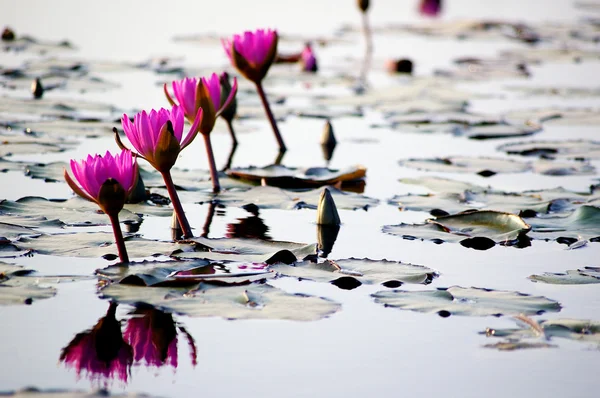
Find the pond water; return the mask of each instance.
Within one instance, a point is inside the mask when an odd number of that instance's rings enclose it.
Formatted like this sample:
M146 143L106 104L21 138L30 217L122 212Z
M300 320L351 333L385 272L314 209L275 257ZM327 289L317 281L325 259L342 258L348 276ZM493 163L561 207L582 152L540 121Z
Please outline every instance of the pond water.
M346 169L362 164L367 170L363 195L380 201L377 205L355 210L338 204L342 226L328 259L340 260L349 258L398 261L430 267L439 275L429 285L404 283L399 289L414 292L455 286L491 289L545 297L560 303L561 311L529 314L534 321L572 319L599 322L600 284L571 284L535 283L527 277L599 266L600 244L592 241L574 251L554 239L534 239L523 249L497 244L489 250L472 250L450 240L439 245L428 239L411 239L381 231L386 226L423 223L442 202L414 202L405 196L445 192L427 184L428 177L445 178L503 193L543 190L541 197L557 186L574 193L592 193L589 187L599 183L600 158L590 142L598 138L600 99L598 30L599 4L568 1L448 1L438 19L420 17L416 1L373 0L368 15L374 34L374 48L363 94L356 94L365 48L355 1L247 2L236 0L216 2L160 1L46 2L1 0L1 23L46 42L70 41L77 49L43 54L26 50L0 52L0 71L12 68L34 69L36 61L90 63L90 74L111 86L96 91L87 80L82 91L65 86L45 93L41 101L82 103L82 113L115 122L123 114L167 105L161 85L183 76L130 65L164 57L187 74L227 71L235 75L216 37L265 26L279 29L281 53L301 51L304 41L320 39L326 44L314 46L320 69L315 76L300 72L297 65L273 65L264 83L276 114L288 149L281 163L288 167ZM162 397L213 396L369 396L384 395L472 397L591 396L598 387L599 330L589 329L578 337L511 340L552 346L505 351L485 346L508 340L484 335L487 329L515 329L517 312L504 316L444 316L395 308L375 302L373 293L393 290L376 283L365 283L353 290L342 290L333 284L288 277L269 279L268 284L286 292L321 297L342 306L333 314L314 321L267 319L227 319L227 315L198 317L174 313L159 330L176 334L176 361L158 366L136 360L127 379L78 374L58 358L76 335L92 328L109 310L110 302L99 290L94 271L116 263L97 256L55 256L51 253L0 259L33 270L41 285L55 287L56 296L27 305L1 305L0 392L34 386L41 389L92 390L105 387L113 393L142 393ZM67 200L73 193L65 183L33 179L23 173L23 167L82 158L85 154L118 150L109 128L92 138L66 132L59 137L76 141L59 152L26 151L0 156L0 198L11 202L28 195ZM276 143L250 84L239 77L238 145L230 167L270 166L278 155ZM218 207L213 218L208 184L181 195L194 235L221 239L251 214L237 205ZM259 216L273 241L317 243L316 211L310 208L293 209L293 203L276 208L261 208ZM508 154L500 146L533 141L562 142L586 139L581 161L567 157L551 160ZM467 125L452 120L478 115L512 131L537 125L541 130L528 135L484 140L470 139ZM534 45L513 38L516 30L509 26L460 32L459 20L522 23L544 36ZM171 217L145 214L137 234L146 239L171 241ZM182 153L175 167L206 175L207 166L200 138ZM483 158L484 166L467 171L438 162L428 171L409 163L408 159ZM218 168L226 166L232 143L224 122L218 121L212 136ZM319 142L326 119L303 116L300 112L329 116L338 142L330 161L324 160ZM4 73L0 86L4 103L13 98L32 104L29 84L16 84ZM125 334L130 322L151 311L124 303L117 306L115 316ZM111 232L110 225L65 227L39 226L35 231L49 235L77 232ZM384 70L386 60L409 57L415 64L414 76L390 75ZM563 235L591 239L598 226L570 223ZM31 111L1 106L0 117L3 127ZM542 161L560 163L561 173L540 173ZM470 65L471 75L453 60L468 57L484 60ZM569 211L587 203L597 210L598 198L572 200ZM416 113L428 123L407 122L409 108L426 109ZM484 167L499 172L487 178L475 173ZM524 220L536 226L552 213ZM85 103L105 103L114 108L91 109ZM398 194L407 208L399 212L398 201L387 202ZM518 63L525 63L529 76L519 75ZM499 165L486 159L490 157L513 161ZM473 201L459 210L486 205ZM540 114L561 114L561 118L539 118ZM514 161L526 169L514 173ZM503 198L494 210L505 210ZM9 215L1 209L0 222ZM583 33L596 37L585 41ZM257 201L249 195L241 201Z

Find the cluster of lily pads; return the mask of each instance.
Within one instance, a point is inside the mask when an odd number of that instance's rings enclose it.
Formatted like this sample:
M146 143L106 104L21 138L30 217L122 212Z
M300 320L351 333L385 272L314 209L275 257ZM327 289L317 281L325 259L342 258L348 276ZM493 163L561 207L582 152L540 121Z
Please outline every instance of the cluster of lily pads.
M103 225L110 220L120 262L97 271L101 297L111 301L106 315L91 329L78 334L61 352L61 360L83 373L126 381L131 363L177 366L177 336L188 341L194 364L196 360L194 340L171 314L232 319L278 319L313 322L338 312L342 305L326 298L284 292L268 283L271 279L285 277L331 284L347 291L363 285L380 285L386 288L372 294L373 301L384 306L446 316L514 316L520 327L516 329L487 329L485 334L507 340L492 347L499 349L550 347L549 338L560 337L598 342L600 327L597 322L574 320L535 320L529 317L562 309L558 301L517 292L455 286L413 292L402 285L428 285L441 275L433 268L396 261L329 257L341 224L336 208L356 210L378 205L379 200L340 189L364 180L366 173L364 166L335 171L325 168L294 169L277 164L263 168L248 167L227 170L227 178L217 171L210 136L218 116L225 118L235 144L232 122L236 112L237 79L230 85L227 73L206 78L184 78L162 87L172 108L139 112L132 120L125 114L121 119L123 131L136 152L129 151L115 132L122 153L90 156L80 162L72 160L63 178L81 198L56 201L33 197L0 201L0 257L14 257L35 253L59 256L117 259L110 233L80 233L69 237L41 232L55 228ZM411 240L423 239L436 243L457 242L468 248L486 250L498 245L526 248L535 240L555 240L576 249L600 240L600 215L597 186L584 193L558 189L514 193L438 177L399 180L406 185L418 185L431 193L398 195L387 201L398 209L430 213L423 223L384 225L383 232ZM338 98L318 98L319 110L304 113L304 117L362 116L355 106L372 107L384 113L383 126L399 132L446 133L482 140L530 136L541 132L545 122L579 117L577 111L541 111L537 114L480 115L465 110L467 96L445 83L464 75L456 70L428 80L416 78L413 86ZM504 144L497 149L513 156L535 157L534 162L502 158L449 157L399 160L400 167L443 173L472 173L486 178L501 173L537 173L548 176L593 175L596 171L590 161L600 158L598 141L533 141ZM256 88L282 153L286 148L261 83L277 55L277 32L259 30L238 35L223 44L232 63ZM259 215L259 208L318 209L317 244L272 241ZM209 202L210 218L219 206L242 206L253 215L228 226L227 238L209 239L206 232L194 237L181 202ZM57 289L43 286L44 278L30 276L31 270L0 262L0 304L17 304L52 297ZM35 128L22 136L9 136L0 156L21 151L59 151L74 144L67 139L53 140L37 134ZM173 168L181 151L200 133L204 137L209 165L209 175ZM173 209L177 220L173 241L154 241L135 234L143 215L170 216ZM560 274L530 275L531 281L561 284L600 284L600 268L590 266ZM469 77L483 79L526 74L524 69L487 60L462 60L456 64L475 66ZM59 182L65 163L33 164L0 159L3 170L26 169L27 176ZM65 104L31 102L27 106L45 114L69 114L84 129L85 123ZM123 332L116 317L116 302L136 307ZM66 118L52 121L54 128L40 121L32 124L51 135L67 125ZM534 32L515 25L509 26L518 41L534 41ZM481 31L482 26L462 26L457 35ZM157 171L153 172L138 167L137 157L145 160ZM505 32L506 26L489 25L486 33ZM437 30L410 31L422 34L442 34ZM366 16L369 1L358 2ZM138 194L156 206L134 199ZM8 98L0 108L12 109ZM251 187L240 179L262 184ZM192 125L184 135L185 119ZM104 214L98 214L91 202L97 204ZM147 197L145 188L151 188L153 196ZM332 134L322 142L326 147ZM80 66L69 73L80 73ZM107 348L100 354L98 345ZM127 229L124 237L120 225Z

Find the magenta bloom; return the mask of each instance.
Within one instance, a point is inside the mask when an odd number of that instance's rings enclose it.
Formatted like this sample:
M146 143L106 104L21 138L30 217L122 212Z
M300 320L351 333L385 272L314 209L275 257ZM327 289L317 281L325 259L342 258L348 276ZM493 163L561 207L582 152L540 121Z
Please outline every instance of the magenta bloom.
M432 17L436 17L441 12L442 4L442 0L421 0L419 8L421 15Z
M311 46L307 44L301 54L301 60L302 70L306 72L316 72L318 68L317 67L317 61Z
M133 124L125 113L122 118L122 127L127 137L140 156L146 160L156 169L160 172L165 172L170 170L174 164L180 152L192 142L196 135L198 126L202 119L202 110L198 109L193 120L193 126L183 139L184 119L184 109L179 106L173 106L171 111L163 108L157 111L152 109L149 113L143 111L135 115ZM120 147L125 148L117 133L116 138Z
M237 92L237 81L234 77L233 85L225 102L221 105L221 97L223 89L218 75L213 73L209 78L185 78L182 80L172 82L172 87L175 99L172 98L167 89L167 84L164 85L164 91L167 98L171 105L179 104L188 120L192 123L200 108L202 110L202 120L198 127L201 134L209 134L212 130L217 119L233 100Z
M253 32L247 31L240 35L235 34L231 40L223 40L223 46L233 66L237 68L246 78L256 83L263 79L275 58L277 51L278 36L276 30L266 29L267 30L259 29Z
M135 186L138 174L136 161L130 151L125 150L115 156L107 151L105 155L90 155L85 159L80 161L70 160L71 171L77 183L72 179L66 169L64 172L65 180L75 193L86 199L97 203L105 213L119 212L122 208L126 198Z
M124 337L133 348L135 362L149 366L160 367L164 365L169 365L176 369L178 365L177 336L176 324L171 314L152 308L137 308L134 313L134 317L127 321L127 325L124 333ZM187 335L192 353L192 364L196 365L196 351L195 344L191 336Z
M77 334L74 338L61 352L60 361L65 363L67 367L75 368L79 378L82 373L92 381L106 384L113 379L118 379L123 382L127 383L133 358L132 349L123 339L120 324L115 317L117 304L111 303L106 316L100 319L96 325L90 330Z

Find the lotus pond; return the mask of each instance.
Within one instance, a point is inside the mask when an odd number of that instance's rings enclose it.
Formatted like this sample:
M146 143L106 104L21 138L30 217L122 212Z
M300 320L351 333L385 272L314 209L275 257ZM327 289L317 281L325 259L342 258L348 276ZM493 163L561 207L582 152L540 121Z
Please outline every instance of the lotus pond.
M445 1L440 16L420 15L417 1L373 0L364 16L354 1L254 2L120 1L47 3L40 0L0 1L1 23L10 27L0 43L0 268L0 396L153 396L369 396L384 395L472 397L592 396L598 388L597 366L600 355L600 78L600 3L564 0L487 2L464 0ZM121 115L168 106L162 84L223 71L238 79L237 115L233 122L239 145L233 146L226 121L218 119L211 135L222 191L214 194L203 145L199 137L181 153L171 173L195 237L183 240L172 230L173 208L163 179L145 160L138 161L145 191L118 214L131 264L120 263L109 218L93 203L75 196L62 175L70 160L118 149L111 129L121 129ZM309 41L316 56L318 71L302 71L299 62L273 63L263 83L288 151L280 153L254 86L230 65L220 39L261 27L277 28L279 60L295 59ZM340 227L317 225L318 203L325 188L333 197L341 222ZM412 74L389 71L408 64L412 61ZM373 37L364 36L363 16Z

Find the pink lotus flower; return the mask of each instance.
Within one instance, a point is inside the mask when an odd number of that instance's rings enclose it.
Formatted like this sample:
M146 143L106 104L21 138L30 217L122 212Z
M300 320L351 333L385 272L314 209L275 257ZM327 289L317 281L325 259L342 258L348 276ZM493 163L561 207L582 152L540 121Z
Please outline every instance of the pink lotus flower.
M175 100L172 98L167 89L167 84L164 85L164 91L167 98L171 105L179 104L188 120L193 122L198 110L202 108L202 120L199 126L199 132L203 134L209 134L214 127L216 120L219 116L229 105L233 100L237 91L237 81L234 77L233 85L225 102L222 105L221 98L223 89L218 75L213 73L210 78L185 78L182 80L172 82L172 87L174 94Z
M170 170L174 164L180 152L191 143L197 134L198 126L202 119L203 112L200 108L196 111L192 126L187 135L183 139L184 119L184 108L175 105L169 110L162 108L157 111L152 109L149 113L143 111L135 115L133 124L125 113L122 118L122 127L128 139L137 151L139 156L146 160L156 169L160 172L165 172ZM120 140L118 133L116 134L117 143L122 148L126 149Z
M115 211L118 213L122 208L125 202L125 198L129 195L135 186L137 175L137 163L130 151L126 150L114 156L108 150L105 155L91 155L80 161L70 160L70 167L77 184L65 169L64 174L65 180L75 193L87 200L95 202L108 214ZM112 189L113 195L108 187L116 182L118 186Z
M105 317L101 318L93 328L78 334L72 340L61 352L60 361L65 363L67 367L75 368L79 378L83 372L91 380L97 382L103 381L105 385L111 380L115 378L127 383L133 358L132 349L123 339L120 323L116 320L115 316L117 305L112 302Z
M276 56L277 50L278 36L276 30L266 29L267 30L259 29L254 32L247 31L240 35L235 34L231 40L223 40L223 46L233 66L237 68L245 77L254 82L259 82L264 78Z
M304 49L301 54L301 60L302 70L306 72L316 72L318 68L317 67L317 63L316 58L312 49L311 45L307 43Z
M421 15L432 17L436 17L441 11L442 5L442 0L421 0L419 8Z

